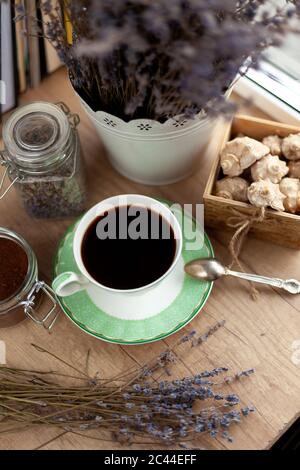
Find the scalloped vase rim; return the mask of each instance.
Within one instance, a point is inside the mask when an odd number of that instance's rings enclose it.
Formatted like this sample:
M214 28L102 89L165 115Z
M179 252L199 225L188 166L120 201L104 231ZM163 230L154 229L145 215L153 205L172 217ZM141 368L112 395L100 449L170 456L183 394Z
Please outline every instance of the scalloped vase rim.
M157 137L163 140L195 132L201 127L208 123L211 123L215 118L208 117L203 111L197 114L195 118L185 118L181 115L174 116L163 123L150 119L134 119L127 122L120 118L107 112L99 110L95 111L82 99L78 93L74 90L82 104L86 109L91 119L106 130L114 134L124 135L125 136L149 138Z

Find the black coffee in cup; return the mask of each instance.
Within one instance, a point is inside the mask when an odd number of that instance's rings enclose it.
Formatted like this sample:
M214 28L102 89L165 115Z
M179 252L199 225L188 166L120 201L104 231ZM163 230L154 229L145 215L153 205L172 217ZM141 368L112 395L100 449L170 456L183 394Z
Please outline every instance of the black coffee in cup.
M165 274L174 261L177 246L174 231L169 222L162 215L151 209L134 205L126 205L117 207L107 211L93 221L88 227L82 240L81 251L82 260L87 271L94 280L103 285L110 288L123 290L139 288L150 284Z

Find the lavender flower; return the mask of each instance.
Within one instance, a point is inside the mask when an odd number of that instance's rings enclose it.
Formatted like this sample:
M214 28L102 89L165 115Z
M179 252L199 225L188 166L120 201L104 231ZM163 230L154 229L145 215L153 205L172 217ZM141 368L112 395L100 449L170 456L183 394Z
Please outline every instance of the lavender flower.
M129 409L133 409L135 406L135 404L130 402L127 402L125 405L126 408Z
M244 416L248 416L250 413L255 411L255 408L252 406L248 406L241 409L241 411L242 415Z
M197 331L193 330L192 331L188 333L189 334L183 336L180 341L180 343L184 343L190 341L191 341L191 339L195 336L196 332Z
M248 377L254 373L255 371L252 367L251 369L245 370L237 374L236 375L237 378L246 377Z
M239 401L240 401L238 396L234 394L229 394L231 395L228 395L224 397L228 404L230 404L235 405L239 403Z
M223 431L222 433L222 437L227 440L227 441L231 443L233 442L233 438L231 437L227 431Z
M300 15L299 0L286 0L286 7L272 12L264 8L268 0L110 0L79 0L62 2L72 25L72 38L67 36L60 11L48 0L40 0L41 9L49 16L49 21L44 26L44 34L52 43L69 70L72 84L84 100L95 110L102 110L116 115L126 120L138 118L152 118L162 122L168 118L180 115L191 118L201 111L213 114L232 112L232 103L227 103L225 95L247 60L247 66L257 66L262 53L267 47L280 45L283 36L289 30L290 20L296 15Z

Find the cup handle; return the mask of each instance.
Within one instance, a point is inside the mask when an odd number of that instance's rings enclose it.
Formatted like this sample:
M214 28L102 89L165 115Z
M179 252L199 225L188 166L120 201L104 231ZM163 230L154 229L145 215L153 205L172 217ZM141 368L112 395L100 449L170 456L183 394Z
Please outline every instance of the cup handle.
M89 282L85 277L79 274L72 272L64 272L55 278L52 283L52 287L56 295L61 297L65 297L69 296L86 288Z

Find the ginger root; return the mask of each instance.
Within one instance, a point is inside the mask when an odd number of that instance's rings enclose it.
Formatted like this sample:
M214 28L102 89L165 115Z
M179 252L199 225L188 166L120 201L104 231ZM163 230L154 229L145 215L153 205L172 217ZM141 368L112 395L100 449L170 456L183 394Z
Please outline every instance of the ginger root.
M264 180L268 180L274 183L279 183L282 179L289 171L288 167L285 161L280 160L278 156L269 154L265 156L255 163L251 168L251 176L254 181Z
M258 160L269 153L269 147L254 139L247 137L238 137L226 143L226 145L221 153L221 166L225 175L231 176L231 177L240 175L243 171L245 169L249 167Z
M275 184L270 181L261 180L256 182L252 183L248 189L248 196L249 202L253 205L257 207L270 207L276 210L281 211L286 210L283 204L283 200L287 197L280 191L278 184Z
M300 158L300 133L296 134L291 134L283 139L282 142L282 152L284 156L285 157L289 160L299 160Z
M250 184L246 180L238 176L234 177L230 177L228 176L216 182L216 190L215 192L216 196L222 197L228 199L239 201L246 202L248 201L247 194L247 190Z
M267 146L268 146L272 155L281 155L281 147L282 139L277 135L270 135L263 138L262 143Z
M287 211L293 214L300 211L300 183L299 179L287 177L282 179L279 186L280 190L286 197L283 203L286 210Z

